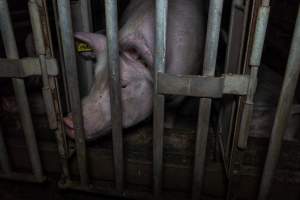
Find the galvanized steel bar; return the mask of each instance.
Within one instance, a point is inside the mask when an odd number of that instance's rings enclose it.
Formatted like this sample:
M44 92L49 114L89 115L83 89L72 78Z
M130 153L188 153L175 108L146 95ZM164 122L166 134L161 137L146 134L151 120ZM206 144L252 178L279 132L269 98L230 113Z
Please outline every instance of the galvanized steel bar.
M289 115L290 114L293 101L299 77L300 69L300 9L299 5L298 15L295 27L294 34L291 47L286 70L285 76L277 109L276 114L269 145L268 151L261 182L258 198L258 200L264 200L268 199L269 192L271 187L272 181L279 158L284 134L287 127Z
M82 31L87 32L92 32L92 24L93 24L91 12L91 0L80 0L81 15L82 25ZM92 61L84 61L83 66L83 71L82 77L85 77L81 80L83 80L83 91L87 93L90 89L92 85L94 78L93 69L93 65Z
M49 128L53 130L57 128L58 125L57 122L53 99L52 95L49 81L48 74L46 59L47 54L46 53L46 48L43 34L41 16L39 12L39 8L37 3L36 0L29 0L28 5L30 13L30 18L32 26L33 36L35 48L38 56L39 56L42 75L43 88L42 89L44 103L49 125Z
M20 114L23 128L28 149L30 159L33 170L34 175L37 180L43 180L43 172L41 164L40 157L39 153L31 116L27 96L25 86L23 79L13 79L13 85ZM19 57L14 34L11 19L9 13L7 2L6 0L0 0L0 22L1 32L3 40L7 58L18 59Z
M195 146L195 154L194 169L193 178L192 199L196 200L200 199L203 185L206 153L207 141L208 134L212 99L206 98L200 99L200 104L198 116L197 132ZM207 31L203 71L203 75L208 76L214 76L216 67L217 56L219 41L219 37L220 33L222 16L223 6L223 0L210 0L209 11Z
M261 59L263 51L264 44L270 11L270 8L268 4L267 5L268 1L264 1L262 6L260 7L257 20L255 33L253 45L251 55L250 61L251 69L251 78L248 90L248 93L243 112L241 123L241 127L239 135L238 146L239 148L244 149L247 147L247 143L249 132L253 111L254 97L257 85L257 79L258 69L261 63Z
M69 91L67 77L66 73L64 57L63 50L62 42L61 31L58 30L60 30L59 19L58 9L57 0L52 0L53 13L55 21L56 34L57 38L59 58L59 62L62 75L63 84L64 92L65 94L69 94ZM70 99L69 95L65 95L64 99L66 104L66 106L65 110L68 112L72 111L71 110Z
M122 124L122 106L121 97L120 74L120 68L119 66L120 62L119 58L118 31L118 16L117 1L105 0L106 23L107 35L107 49L108 63L110 78L110 98L112 122L112 129L113 147L114 159L115 175L116 187L118 191L122 191L124 188L124 154L123 147Z
M31 76L40 75L42 74L41 69L41 64L38 58L26 57L28 58L16 59L4 59L0 58L0 77L7 78L25 78ZM50 76L56 76L59 74L59 70L55 59L53 58L46 58L46 61L47 71Z
M165 73L166 57L166 51L167 45L166 41L167 37L167 27L168 5L168 0L156 0L155 23L155 85L155 90L153 106L153 182L153 186L154 194L155 198L159 198L161 194L162 184L163 162L163 145L164 123L164 109L165 99L163 95L158 94L158 73Z
M78 79L76 58L74 40L73 30L71 18L70 4L70 0L60 0L57 1L59 20L64 58L68 84L70 96L72 115L74 122L74 128L76 136L75 138L77 151L78 167L82 186L88 186L89 180L87 168L86 143L85 140L85 136L83 126L83 122L81 110L81 103L80 99Z
M157 90L159 94L170 95L188 96L208 98L221 98L224 94L243 95L247 95L248 89L249 79L249 75L237 75L227 74L223 76L219 77L202 76L194 75L175 75L160 73L158 73L158 85Z
M8 154L6 146L3 135L2 128L0 125L0 162L2 170L5 174L11 174L12 172L11 164L10 163L8 156Z
M229 36L226 59L225 64L225 74L231 73L236 74L241 73L242 69L242 62L245 44L245 40L246 36L249 12L250 1L236 0L232 1L230 25L229 32ZM237 105L236 97L227 95L228 96L223 97L223 107L220 116L220 120L222 120L222 125L220 122L220 129L222 136L223 142L225 143L224 148L225 153L225 157L228 157L230 152L231 140L233 133L236 107ZM228 167L228 163L226 163L226 167ZM242 23L242 28L240 27Z

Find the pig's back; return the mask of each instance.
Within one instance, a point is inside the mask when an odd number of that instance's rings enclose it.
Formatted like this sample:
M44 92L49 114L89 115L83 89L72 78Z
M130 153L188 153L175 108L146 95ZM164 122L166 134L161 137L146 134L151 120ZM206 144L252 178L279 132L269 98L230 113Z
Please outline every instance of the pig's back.
M167 43L167 72L173 74L195 74L199 72L201 59L204 35L204 26L202 13L202 1L196 0L171 0L169 3L168 22ZM132 46L137 47L137 50L141 57L145 59L151 69L153 68L154 58L155 32L154 14L155 12L155 0L132 0L125 12L122 18L122 27L120 31L120 40L121 46Z

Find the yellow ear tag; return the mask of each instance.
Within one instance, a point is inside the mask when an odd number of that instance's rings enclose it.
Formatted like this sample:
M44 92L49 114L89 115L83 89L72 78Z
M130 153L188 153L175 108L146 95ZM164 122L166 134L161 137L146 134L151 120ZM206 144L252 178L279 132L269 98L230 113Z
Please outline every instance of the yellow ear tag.
M94 50L87 44L85 43L80 42L82 43L77 43L77 52L81 53L82 52L90 52Z

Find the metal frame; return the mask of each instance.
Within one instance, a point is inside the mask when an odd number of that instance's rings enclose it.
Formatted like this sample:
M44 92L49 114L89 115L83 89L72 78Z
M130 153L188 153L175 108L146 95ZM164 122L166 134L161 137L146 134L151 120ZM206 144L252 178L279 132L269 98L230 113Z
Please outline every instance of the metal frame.
M70 0L61 0L57 2L58 14L61 39L63 49L64 63L65 68L67 76L68 88L72 115L74 122L74 128L76 136L75 140L76 142L76 150L77 155L79 172L80 174L81 184L83 187L87 187L89 183L89 180L87 168L86 147L83 125L83 121L81 111L81 107L79 89L76 58L74 42L73 35L73 30L71 16Z
M41 182L45 179L42 168L36 139L29 107L27 96L23 79L15 78L12 79L20 114L21 118L21 122L23 127L29 155L32 166L33 175L30 179L35 180L33 181ZM12 25L11 19L9 13L8 5L6 0L0 0L0 24L2 37L4 44L5 49L7 58L12 59L18 59L19 57ZM10 167L9 161L5 158L8 155L4 155L3 166L5 170L10 173L4 176L10 179L16 179L17 176L12 175L12 170ZM4 149L3 153L8 152L5 149L5 145L1 147ZM4 145L4 140L0 142ZM4 139L2 136L0 139Z
M37 52L37 58L28 58L18 59L18 54L15 40L6 0L0 1L1 9L0 13L2 36L6 45L6 49L7 59L0 59L1 67L0 76L13 78L17 100L19 105L22 122L26 140L33 169L34 175L13 172L10 165L8 156L1 129L0 137L1 159L1 165L4 170L5 174L0 174L0 178L19 181L36 182L42 182L46 179L43 174L37 144L33 130L29 107L23 80L20 78L28 77L34 75L39 75L42 77L43 85L42 92L50 129L54 131L58 141L58 149L61 159L66 157L65 147L63 143L65 140L61 137L63 130L61 106L61 101L59 95L59 90L56 76L59 74L57 61L53 57L53 50L48 17L46 1L44 0L30 0L28 3L32 28L35 44L35 48ZM62 167L64 174L68 174L68 171L65 167L64 159L62 159ZM22 99L22 103L19 99Z
M238 111L242 110L237 118L241 120L240 126L236 126L233 138L233 149L238 147L241 151L247 148L249 126L253 110L253 99L256 88L258 68L261 60L270 9L268 0L263 0L259 8L250 60L251 71L249 75L227 74L230 70L240 71L229 67L231 62L236 62L240 67L243 56L240 54L238 59L229 59L233 46L228 47L226 74L220 77L215 77L216 65L223 7L223 0L210 0L203 71L203 76L171 75L165 73L166 64L168 0L156 0L155 21L156 25L155 58L155 86L153 112L153 194L128 190L124 185L124 152L122 130L122 112L120 79L118 35L118 1L105 0L108 61L110 80L113 151L115 178L115 188L100 187L93 185L89 177L87 153L83 126L75 50L71 14L70 0L60 0L54 3L58 21L59 33L62 50L62 63L65 69L71 109L75 126L76 138L75 143L80 180L73 180L69 171L70 146L68 145L62 122L60 99L54 99L52 92L58 93L57 83L58 67L53 55L47 15L41 15L40 11L47 13L45 0L32 0L28 2L34 38L38 58L19 59L6 0L0 0L0 24L4 41L7 59L0 59L0 65L7 66L0 69L0 77L12 77L17 99L20 109L21 117L34 175L20 174L14 173L11 168L1 128L0 129L0 163L4 174L0 174L0 178L41 182L44 178L31 118L24 83L21 78L34 75L41 75L43 82L43 95L50 127L55 132L62 166L63 174L59 186L64 189L74 189L91 192L104 193L115 196L136 198L159 199L163 198L163 147L165 95L178 95L200 97L199 108L193 173L192 200L200 199L202 191L211 107L213 98L222 98L224 94L244 96L246 102L240 102ZM260 200L267 199L276 166L280 152L283 134L287 124L287 116L290 111L300 70L300 48L300 7L281 96L279 102L258 198ZM229 178L233 177L234 155L230 155L232 160L228 165ZM233 10L229 42L232 42L235 14ZM229 152L228 144L225 149L222 140L220 140L223 156ZM241 1L235 0L233 6L240 6ZM245 31L241 35L241 44L245 38ZM244 29L246 22L247 16L244 16ZM249 2L244 9L249 10ZM229 189L228 199L230 199L230 187ZM229 114L232 115L232 109Z

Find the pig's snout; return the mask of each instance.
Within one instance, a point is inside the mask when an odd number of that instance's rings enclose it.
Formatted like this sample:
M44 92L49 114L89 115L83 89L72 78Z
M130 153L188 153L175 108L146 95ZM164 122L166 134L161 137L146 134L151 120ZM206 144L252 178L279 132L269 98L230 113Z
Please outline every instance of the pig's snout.
M65 126L67 134L67 135L73 139L75 138L75 134L74 125L73 121L72 116L67 116L69 117L66 117L63 119Z

